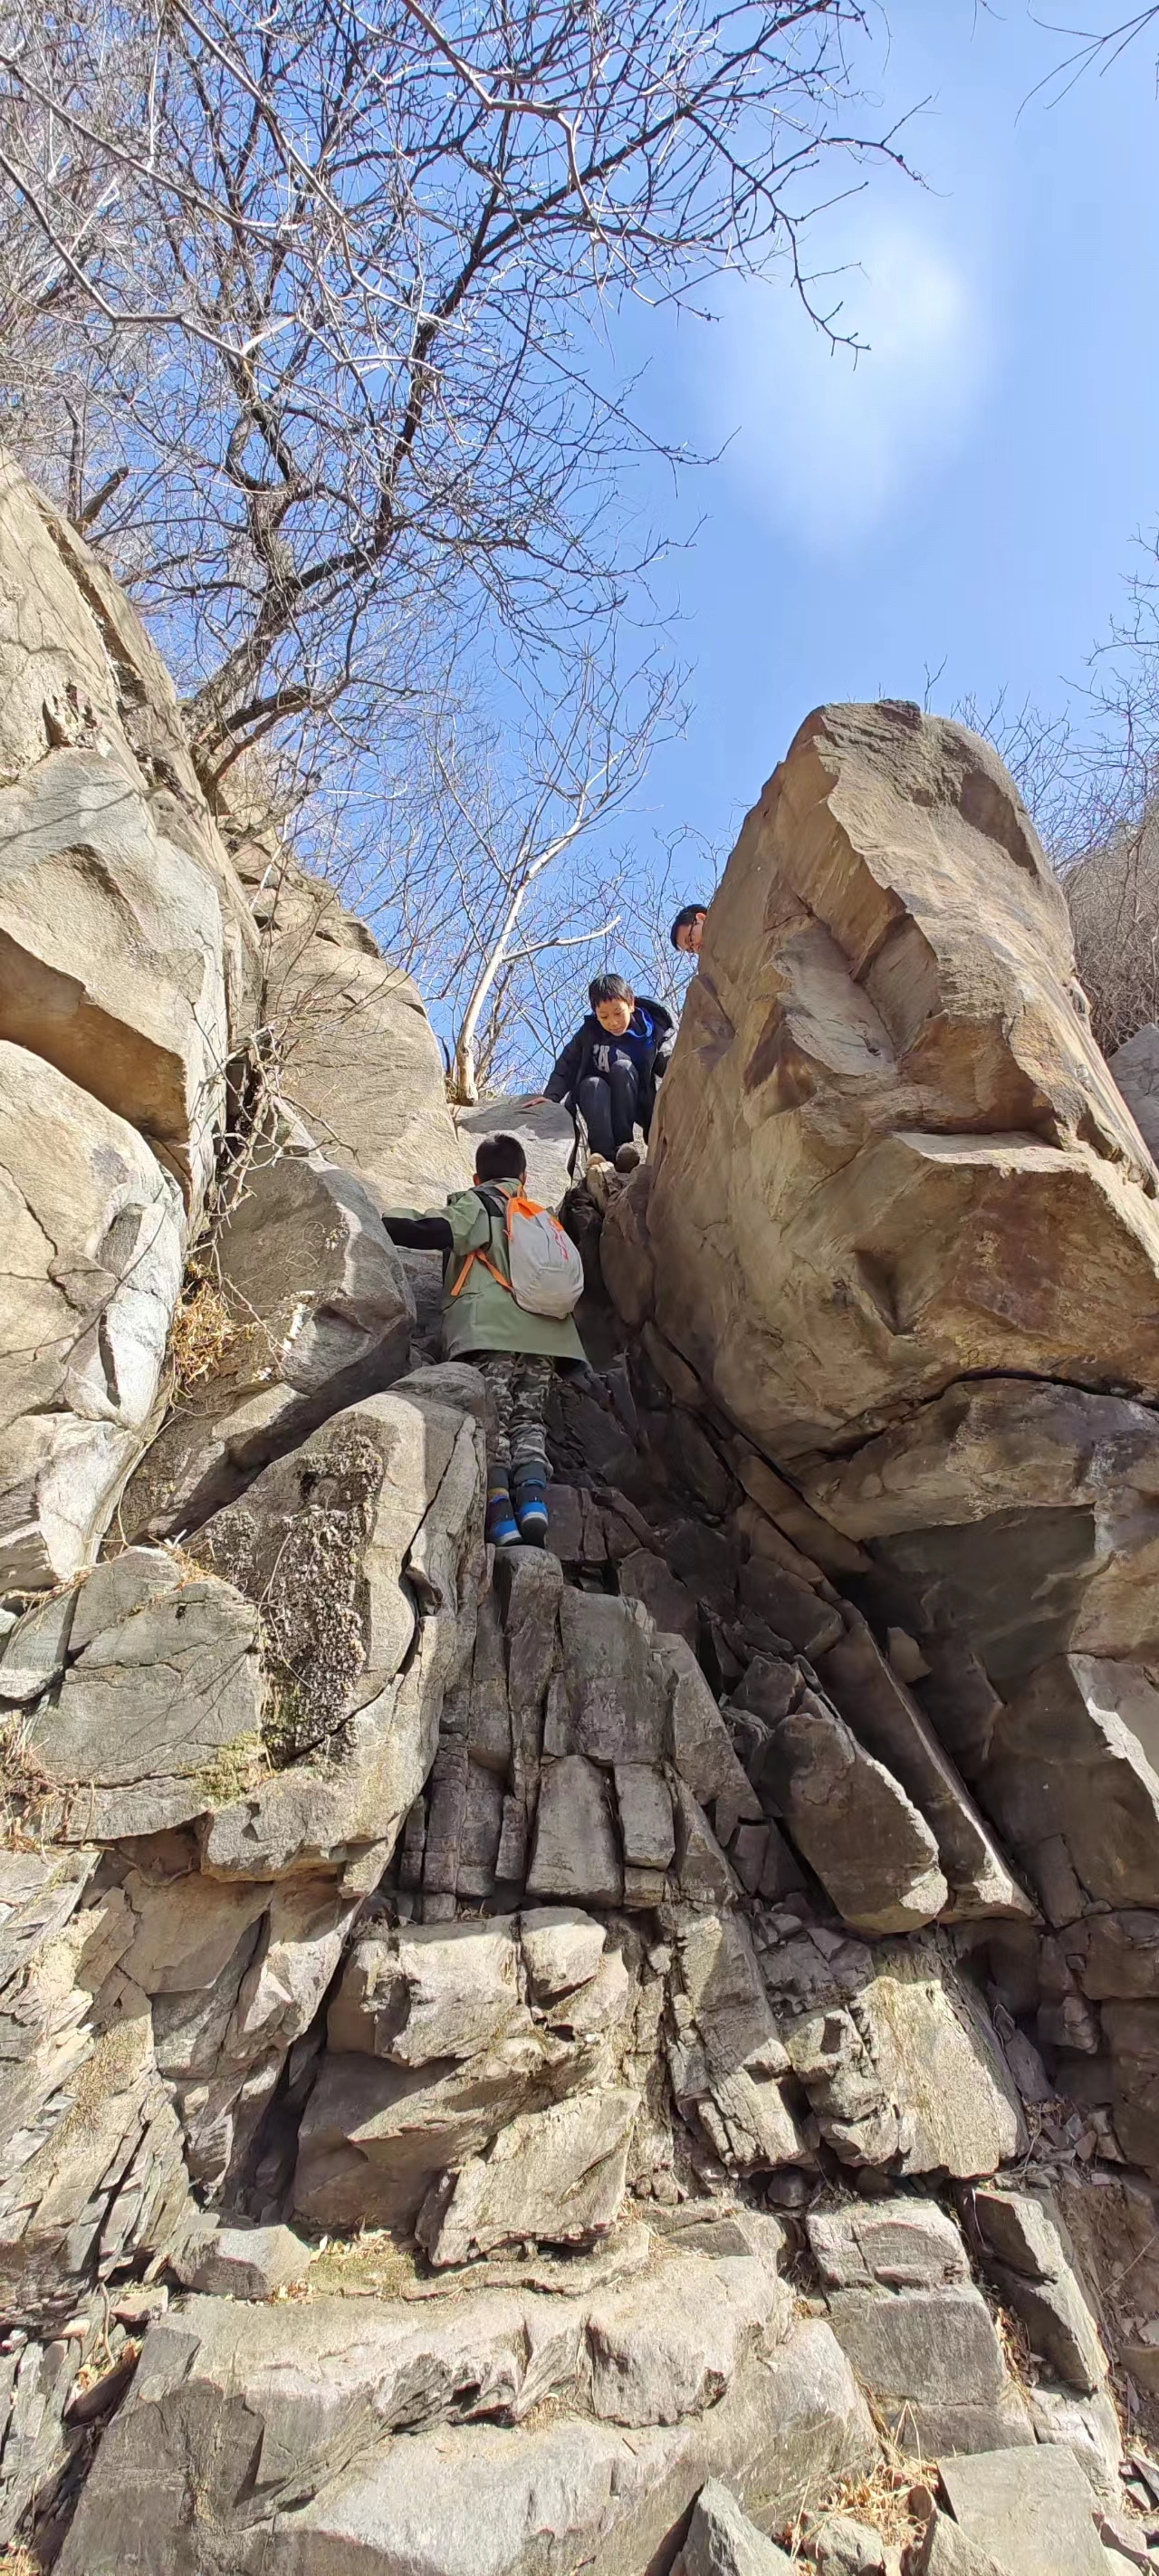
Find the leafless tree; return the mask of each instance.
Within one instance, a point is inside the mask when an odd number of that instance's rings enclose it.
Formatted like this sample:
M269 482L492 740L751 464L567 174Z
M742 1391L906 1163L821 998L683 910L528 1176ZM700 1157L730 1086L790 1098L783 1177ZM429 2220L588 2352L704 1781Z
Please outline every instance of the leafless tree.
M1127 611L1091 660L1087 687L1071 691L1062 712L1049 716L1029 702L1013 707L1002 693L986 708L971 700L953 712L993 741L1016 779L1067 895L1079 974L1090 1003L1094 1034L1109 1055L1146 1023L1159 1018L1159 574L1147 571L1130 581Z
M1130 581L1127 611L1093 661L1086 730L1067 841L1059 861L1072 917L1080 976L1091 1004L1093 1025L1103 1052L1112 1053L1146 1023L1159 1019L1159 572L1148 569Z
M555 967L570 996L585 984L622 924L664 902L651 844L613 846L612 834L622 834L653 746L681 722L677 680L656 651L622 672L611 642L588 656L566 696L537 687L518 671L505 675L502 722L479 716L481 692L471 679L436 710L420 709L410 745L396 741L391 804L338 802L323 873L369 921L390 957L415 974L443 1040L454 1097L474 1101L480 1088L525 1075L530 1087L541 1081L554 1024L541 1005Z
M763 270L778 260L810 299L800 236L830 163L897 146L857 125L850 55L874 0L630 0L612 15L577 0L471 0L306 0L253 13L234 0L84 0L68 15L40 0L5 0L0 21L0 168L8 183L8 426L42 473L65 456L64 496L161 621L188 688L191 740L211 790L247 745L286 733L373 747L384 713L440 682L447 644L497 620L533 654L574 634L581 657L624 600L653 550L619 502L623 459L648 444L601 332L621 299L692 301L722 268Z
M1159 0L1146 0L1148 4L1121 17L1112 9L1112 23L1102 29L1078 26L1050 15L1038 21L1052 34L1063 39L1067 49L1041 82L1039 93L1053 102L1065 94L1091 68L1107 69L1149 29L1159 27Z

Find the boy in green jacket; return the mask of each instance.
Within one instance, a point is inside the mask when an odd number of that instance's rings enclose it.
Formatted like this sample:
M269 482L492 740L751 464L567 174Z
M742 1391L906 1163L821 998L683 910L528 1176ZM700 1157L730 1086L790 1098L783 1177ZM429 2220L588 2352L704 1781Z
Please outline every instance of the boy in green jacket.
M451 1194L442 1213L388 1212L382 1220L392 1242L444 1253L443 1341L446 1357L467 1359L479 1368L486 1384L488 1469L486 1537L493 1545L544 1544L548 1528L545 1408L557 1361L585 1358L573 1319L532 1314L518 1304L511 1289L506 1230L500 1202L526 1189L526 1159L518 1140L502 1135L479 1142L473 1187Z

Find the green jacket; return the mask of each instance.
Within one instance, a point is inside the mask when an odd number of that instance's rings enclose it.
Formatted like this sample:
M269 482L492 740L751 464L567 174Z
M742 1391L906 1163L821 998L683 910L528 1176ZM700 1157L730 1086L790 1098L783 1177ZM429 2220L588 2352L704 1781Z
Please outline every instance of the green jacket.
M519 1306L509 1288L501 1287L481 1259L471 1263L458 1295L453 1294L471 1251L485 1251L497 1270L510 1277L505 1230L473 1187L453 1193L440 1211L390 1210L384 1219L388 1232L394 1219L413 1224L426 1215L441 1215L450 1227L453 1248L447 1261L444 1290L443 1339L447 1358L464 1358L475 1352L507 1351L582 1362L584 1350L573 1319L534 1315ZM492 1195L507 1195L515 1184L495 1181L486 1184Z

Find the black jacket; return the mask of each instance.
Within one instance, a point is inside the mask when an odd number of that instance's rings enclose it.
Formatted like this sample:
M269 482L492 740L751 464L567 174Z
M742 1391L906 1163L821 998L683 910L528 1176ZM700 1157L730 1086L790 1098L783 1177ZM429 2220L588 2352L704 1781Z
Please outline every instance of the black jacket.
M599 1071L594 1062L595 1048L615 1044L592 1011L563 1050L545 1087L545 1098L574 1107L582 1080ZM662 1006L644 996L637 996L637 1006L650 1015L654 1029L655 1044L645 1052L639 1066L639 1119L643 1133L647 1136L655 1103L656 1086L666 1069L677 1034L670 1016Z

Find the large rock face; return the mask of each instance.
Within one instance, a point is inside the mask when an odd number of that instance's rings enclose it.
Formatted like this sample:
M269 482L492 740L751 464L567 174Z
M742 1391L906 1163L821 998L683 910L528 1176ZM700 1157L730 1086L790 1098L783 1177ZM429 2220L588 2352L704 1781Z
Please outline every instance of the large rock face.
M251 917L192 769L172 683L127 603L88 548L7 459L1 462L0 484L0 1036L36 1051L146 1136L196 1202L212 1169L229 1054L249 1032L258 999L258 944Z
M1006 1371L1152 1395L1159 1389L1159 1227L1152 1162L1091 1038L1074 970L1065 906L1018 797L992 750L958 726L892 704L823 710L808 720L743 830L715 904L659 1107L649 1179L627 1193L648 1270L643 1286L660 1329L736 1423L781 1462L879 1429L964 1374Z
M0 1040L0 1590L34 1590L66 1579L91 1558L153 1407L181 1276L184 1224L178 1186L135 1130L39 1056Z
M1159 2173L1155 1952L1159 1939L1155 1569L1159 1559L1159 1231L1155 1168L1127 1104L1147 1105L1154 1032L1123 1051L1120 1092L1092 1040L1062 899L1012 783L989 747L959 727L892 704L824 709L809 718L746 824L717 897L658 1112L650 1162L607 1207L601 1242L602 1275L634 1342L632 1380L647 1441L667 1482L689 1490L753 1552L730 1592L706 1569L697 1586L722 1670L746 1664L733 1706L766 1731L757 1771L794 1840L855 1929L882 1931L908 1921L1026 1912L1019 1876L1064 1938L1022 2019L1023 2076L1040 2097L1072 2085L1129 2154ZM855 1748L838 1774L834 1726L810 1692L785 1699L783 1641L808 1656ZM919 1874L922 1830L933 1839L950 1902ZM830 1576L854 1592L834 1632L822 1633ZM782 1640L771 1663L753 1617ZM835 1786L820 1796L823 1753Z
M128 604L90 550L8 459L0 458L0 1190L5 1219L0 1275L0 1583L43 1589L89 1563L149 1426L190 1223L196 1227L219 1148L229 1059L250 1035L259 1003L259 942L246 902L191 765L172 683Z
M175 1404L122 1499L117 1526L125 1537L169 1538L188 1533L237 1496L256 1472L298 1444L327 1417L397 1378L408 1366L415 1307L399 1255L386 1237L376 1205L358 1176L320 1154L296 1123L281 1118L256 1152L213 1242L211 1288L223 1326L218 1354Z
M417 995L334 896L228 817L236 877L191 773L170 684L101 566L15 475L0 483L0 1350L7 1361L0 1429L0 2535L69 2570L282 2566L452 2576L572 2576L779 2563L831 2486L880 2460L862 2385L902 2448L1067 2445L1101 2497L1118 2492L1119 2436L1098 2329L1039 2168L1059 2155L1108 2216L1096 2269L1134 2284L1101 2328L1146 2386L1155 2194L1121 2159L1159 2170L1159 1699L1153 1177L1084 1031L1053 891L995 763L968 737L895 709L836 712L807 728L734 861L691 1001L651 1168L627 1189L606 1166L568 1195L606 1370L552 1391L552 1551L483 1547L484 1386L470 1367L416 1367L441 1290L438 1259L393 1254L380 1202L429 1203L466 1177L477 1134L510 1123L541 1152L539 1194L560 1191L571 1130L558 1113L496 1101L452 1126L437 1047ZM1016 2309L1036 2358L1023 2393L990 2310L994 2291ZM597 1273L603 1267L635 1337L624 1350Z
M262 938L266 1017L276 1041L283 1095L329 1157L360 1172L381 1206L436 1206L449 1190L468 1185L472 1168L451 1117L439 1047L412 977L383 957L369 928L341 905L332 889L297 870L275 843L239 834L235 848L239 874L253 890L253 910Z
M271 2553L298 2576L328 2568L436 2570L446 2576L574 2576L597 2562L606 2576L635 2576L677 2529L707 2477L726 2475L764 2521L788 2521L816 2478L858 2474L874 2456L873 2430L848 2365L824 2323L805 2323L787 2338L784 2288L758 2258L674 2257L618 2300L484 2294L449 2312L375 2300L350 2311L340 2299L279 2311L198 2298L153 2331L134 2399L116 2423L61 2559L62 2576L109 2576L122 2566L127 2515L139 2529L138 2566L155 2574L223 2547L238 2565ZM249 2473L256 2443L262 2463L256 2485Z
M998 1686L1014 1682L1060 1645L1091 1654L1155 1656L1159 1645L1159 1416L1148 1405L1064 1386L999 1377L962 1383L846 1457L815 1465L804 1478L810 1500L839 1530L856 1540L873 1540L873 1563L921 1605L927 1627L951 1627L970 1644Z

